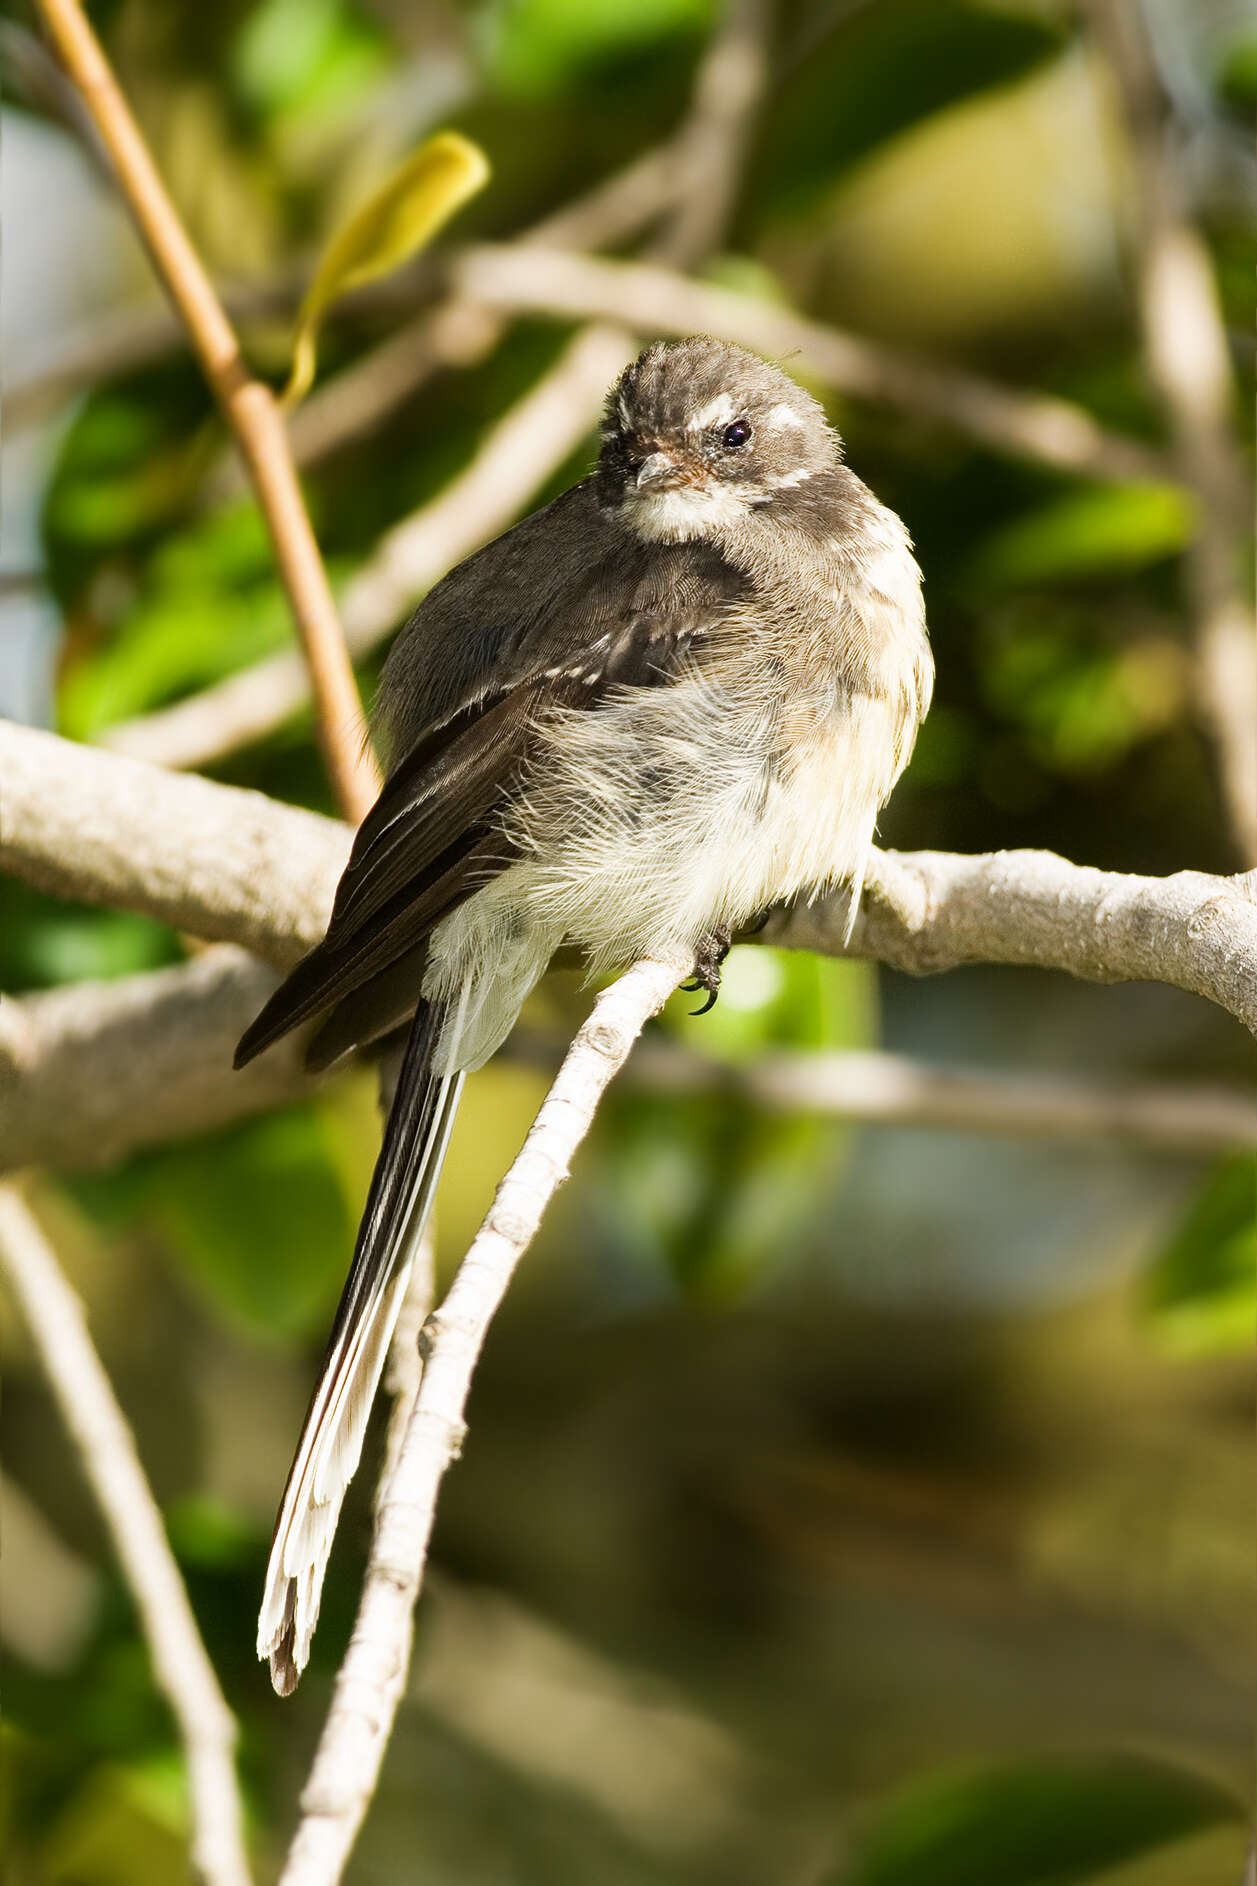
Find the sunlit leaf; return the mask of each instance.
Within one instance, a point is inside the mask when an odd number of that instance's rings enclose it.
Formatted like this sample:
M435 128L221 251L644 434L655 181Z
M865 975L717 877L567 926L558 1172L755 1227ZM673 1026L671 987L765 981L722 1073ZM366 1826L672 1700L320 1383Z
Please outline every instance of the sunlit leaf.
M1066 494L998 531L981 546L975 560L975 575L987 585L1003 587L1083 578L1137 569L1179 553L1191 539L1196 516L1194 501L1180 486L1155 484L1102 485Z
M712 0L600 0L596 6L585 0L519 0L500 9L485 37L489 67L495 82L516 94L535 97L559 88L599 62L628 56L655 43L705 28L716 11Z
M302 399L315 375L318 329L328 308L343 293L394 270L421 248L458 209L485 184L489 175L488 162L480 148L456 132L445 130L428 139L420 149L407 158L342 227L327 245L298 315L291 375L283 396L286 405Z
M825 1886L1064 1886L1091 1879L1100 1869L1239 1814L1237 1803L1217 1787L1187 1771L1138 1760L1098 1759L1091 1761L1046 1760L934 1779L909 1789L886 1806L856 1846L855 1854Z
M328 107L335 95L344 93L348 79L383 72L387 43L377 23L345 0L264 0L250 9L234 42L232 62L233 77L241 95L254 108L269 114Z

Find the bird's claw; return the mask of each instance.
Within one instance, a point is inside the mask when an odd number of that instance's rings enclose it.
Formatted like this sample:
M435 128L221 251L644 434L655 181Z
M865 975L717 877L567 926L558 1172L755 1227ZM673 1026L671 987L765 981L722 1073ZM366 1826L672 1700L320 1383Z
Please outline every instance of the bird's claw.
M694 980L681 986L685 992L705 991L708 999L698 1010L691 1012L697 1016L704 1015L714 1007L718 998L723 963L729 951L731 940L727 932L714 931L702 939L695 952Z

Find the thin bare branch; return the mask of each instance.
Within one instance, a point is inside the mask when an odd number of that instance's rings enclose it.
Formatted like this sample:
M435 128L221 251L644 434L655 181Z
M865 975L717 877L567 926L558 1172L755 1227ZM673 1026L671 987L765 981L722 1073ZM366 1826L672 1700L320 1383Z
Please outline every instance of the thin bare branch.
M281 1886L328 1886L339 1879L372 1794L408 1668L413 1608L422 1580L440 1484L461 1446L470 1380L493 1315L594 1117L600 1099L647 1019L660 1008L690 967L680 960L641 962L598 998L588 1020L577 1034L542 1108L440 1307L424 1323L424 1369L394 1473L383 1495L355 1631L337 1677L332 1706L302 1803L302 1818L281 1877Z
M556 364L498 421L466 470L436 499L391 529L343 593L342 612L348 644L356 657L371 651L394 630L421 594L458 561L505 528L592 429L604 391L631 352L631 340L616 328L596 326L583 330L569 344ZM257 663L183 703L109 728L101 741L113 750L171 768L204 766L272 731L297 711L308 697L308 682L298 658L287 652Z
M626 1071L627 1084L650 1091L685 1095L723 1093L772 1112L804 1112L858 1123L965 1131L1006 1137L1126 1143L1206 1155L1257 1148L1257 1094L1217 1084L1100 1079L939 1063L885 1051L771 1051L734 1066L695 1054L659 1036L641 1042ZM528 1053L530 1045L527 1039L511 1041L508 1054Z
M675 266L686 267L711 253L722 240L734 206L756 113L768 80L769 0L725 0L718 29L712 36L696 75L690 112L678 140L676 164L680 177L677 205L658 241L650 249L651 258Z
M291 459L283 420L270 389L249 375L237 339L210 280L175 211L139 129L78 0L39 0L39 10L61 61L78 90L116 170L120 188L166 288L188 330L204 370L245 459L272 538L279 570L298 626L317 709L317 725L324 758L342 808L356 822L366 813L378 790L378 778L366 741L360 701L330 590Z
M88 1333L82 1310L26 1197L11 1185L0 1186L0 1259L108 1529L126 1582L134 1599L160 1687L175 1716L186 1757L191 1801L193 1863L204 1886L247 1886L249 1879L240 1798L234 1767L235 1724L207 1654L157 1506L136 1453L133 1437Z
M1245 553L1251 536L1251 483L1235 437L1236 392L1226 331L1208 248L1188 214L1174 153L1172 112L1145 34L1138 0L1092 0L1094 17L1117 82L1129 132L1136 203L1135 254L1136 289L1147 373L1163 404L1174 438L1180 477L1200 498L1196 533L1187 554L1187 576L1195 627L1199 702L1216 747L1224 802L1239 850L1249 864L1257 863L1257 630Z
M523 245L476 245L450 256L448 274L457 291L492 308L536 313L555 320L617 318L640 334L680 335L706 331L777 359L791 357L795 366L851 396L891 406L949 426L1004 455L1024 457L1059 470L1117 481L1173 478L1164 453L1105 429L1082 408L1057 397L1006 387L958 369L944 367L792 313L751 296L694 280L669 269Z

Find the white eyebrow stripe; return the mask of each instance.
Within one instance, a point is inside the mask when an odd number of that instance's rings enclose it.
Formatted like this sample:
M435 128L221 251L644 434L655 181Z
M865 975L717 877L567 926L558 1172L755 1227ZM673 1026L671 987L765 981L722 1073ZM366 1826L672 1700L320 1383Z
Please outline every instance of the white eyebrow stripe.
M687 431L700 431L733 418L735 410L733 398L728 392L722 392L696 413L687 423Z
M814 475L812 468L800 467L767 481L774 488L783 488L796 486L808 480Z
M766 416L767 422L772 425L793 427L800 430L804 429L806 422L793 406L786 402L782 402L770 409Z

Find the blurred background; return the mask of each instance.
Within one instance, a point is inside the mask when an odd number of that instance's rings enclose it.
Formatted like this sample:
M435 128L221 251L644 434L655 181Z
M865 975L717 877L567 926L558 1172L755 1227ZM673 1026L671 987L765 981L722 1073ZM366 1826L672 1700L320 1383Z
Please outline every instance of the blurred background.
M849 1123L626 1083L613 1095L497 1320L473 1390L467 1450L445 1485L407 1700L349 1879L468 1886L985 1886L1083 1879L1119 1886L1234 1886L1244 1867L1254 1705L1252 1183L1247 1157L1091 1136L1015 1137ZM579 477L594 455L599 379L572 368L573 314L451 306L442 260L573 215L575 246L652 259L961 372L1061 396L1153 453L1168 439L1137 319L1140 167L1105 33L1054 0L786 0L766 11L725 205L705 197L687 232L661 191L722 25L711 0L224 0L216 6L108 0L92 16L259 373L283 381L296 302L332 229L431 129L452 124L484 147L494 174L431 254L336 309L293 434L318 535L338 587L372 570L385 534L428 517L410 596L389 595L359 639L365 693L408 604L445 564ZM210 400L30 11L4 6L3 196L7 399L0 595L0 712L331 810L306 712L248 733L213 723L216 684L287 645L291 627L263 529ZM1243 868L1193 679L1192 504L1169 476L1103 478L1051 467L922 413L815 381L857 471L909 524L923 569L939 686L914 759L881 828L886 845L964 850L1044 845L1080 863L1142 873ZM43 1182L39 1202L135 1432L233 1709L260 1878L273 1878L357 1601L373 1474L361 1473L342 1524L312 1666L294 1700L279 1703L251 1649L271 1523L379 1140L373 1074L358 1068L284 1109ZM148 1886L186 1878L184 1784L173 1730L81 1474L15 1314L0 1295L5 1401L3 1638L11 1880L65 1886ZM1251 1048L1226 1016L1176 991L978 967L917 983L866 964L739 949L714 1014L692 1022L676 1002L658 1031L712 1056L748 1063L763 1047L893 1049L930 1062L1038 1074L1252 1083ZM1170 110L1163 137L1221 295L1240 428L1251 413L1257 14L1249 0L1144 0L1138 16ZM0 984L7 996L179 962L189 942L146 918L63 906L10 881L0 885ZM510 1055L472 1080L439 1199L439 1264L448 1277L544 1091L544 1070ZM584 1010L576 979L555 977L526 1019L557 1040ZM511 438L494 429L549 385L559 416ZM194 728L163 710L209 700Z

